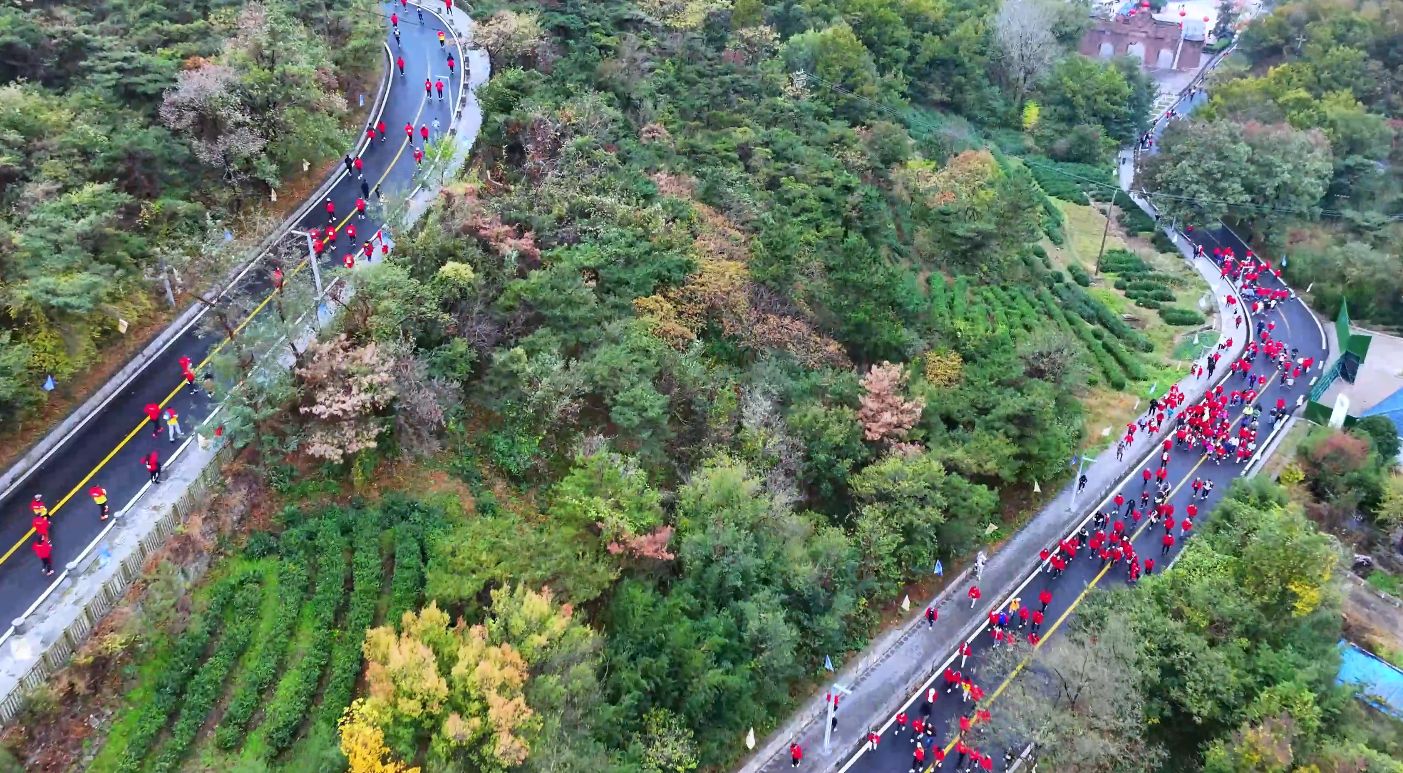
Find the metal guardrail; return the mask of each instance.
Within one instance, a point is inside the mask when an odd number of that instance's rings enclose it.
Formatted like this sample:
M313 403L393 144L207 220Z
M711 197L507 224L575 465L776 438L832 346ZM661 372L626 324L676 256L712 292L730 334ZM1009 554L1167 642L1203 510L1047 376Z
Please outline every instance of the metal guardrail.
M150 556L161 548L178 527L222 480L218 471L232 457L232 446L226 444L208 459L203 469L180 499L163 513L154 526L138 543L132 553L122 559L115 574L107 580L96 594L85 603L78 616L48 647L28 671L19 679L18 687L0 700L0 722L8 722L19 713L28 694L42 685L56 672L64 666L102 620L124 596L131 585L141 574L142 567ZM75 567L64 571L26 614L30 614L65 580L77 572ZM102 534L107 534L121 522L115 520ZM5 638L12 636L16 630L12 627ZM70 568L79 562L70 562Z

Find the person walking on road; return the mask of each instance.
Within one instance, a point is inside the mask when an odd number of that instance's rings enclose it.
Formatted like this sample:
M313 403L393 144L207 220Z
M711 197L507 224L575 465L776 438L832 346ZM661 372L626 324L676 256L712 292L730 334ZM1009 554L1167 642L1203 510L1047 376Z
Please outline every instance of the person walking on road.
M909 773L916 773L917 769L924 770L925 750L923 745L917 744L913 754L913 758Z
M1172 534L1166 533L1162 539L1162 555L1166 555L1173 547L1175 539Z
M433 95L433 88L432 83L430 79L426 79L425 83L426 99L432 99Z
M357 212L357 215L360 220L364 220L366 216L366 202L364 198L358 198L355 204Z
M797 743L791 743L790 747L791 761L791 767L797 768L803 759L803 754L802 747Z
M435 82L434 87L437 92L438 98L441 102L444 98L444 86L442 81L443 80L439 79Z
M412 143L414 134L413 130L412 123L406 123L405 130L408 141Z
M440 45L441 49L446 49L446 33L442 30L437 30L437 38Z
M48 517L48 510L42 499L42 495L34 495L30 504L31 512L38 516Z
M32 529L42 541L49 541L50 522L49 518L45 515L36 515L32 520Z
M1041 611L1045 613L1052 599L1052 595L1049 589L1043 589L1039 595L1039 600L1041 604Z
M979 600L981 594L979 588L976 586L971 586L967 594L971 601L971 609L973 609Z
M396 65L402 78L405 76L405 70L404 61L402 57L397 57L396 61Z
M928 629L933 630L934 623L938 617L938 611L934 605L929 606L925 612L925 617L928 623Z
M152 438L158 437L161 427L161 409L159 405L154 403L148 403L143 410L153 425Z
M390 18L392 26L397 29L398 25L398 16L396 12L392 12L391 18Z
M1031 623L1030 632L1034 633L1038 632L1043 621L1044 613L1040 611L1035 611L1030 615Z
M99 485L93 485L88 492L99 509L100 517L100 521L108 520L109 514L108 498L106 490Z
M150 476L150 483L157 485L160 481L161 466L157 452L153 450L149 455L143 457L142 464L147 470Z
M972 648L970 642L966 640L959 645L958 652L961 658L960 663L961 668L964 668L967 659L972 653Z
M875 751L880 740L880 734L870 727L867 736L867 751Z
M421 137L423 141L427 142L429 135L429 129L427 125L421 125L420 132Z
M367 180L362 179L361 184L362 198L369 198L370 186Z
M456 62L451 52L447 56L447 66L450 71L450 78L455 72Z
M334 223L336 218L335 213L335 206L333 201L328 197L325 204L325 210L327 213L329 222ZM357 170L360 171L359 158L357 158Z
M167 408L163 414L164 420L168 428L169 443L173 443L184 435L179 423L179 418L177 412L171 408Z
M368 140L367 145L367 149L369 148L376 138L376 129L373 127L368 127L366 131L366 135Z
M383 120L378 120L376 126L376 130L382 143L386 142L387 136L386 125Z
M358 178L363 179L364 177L364 164L363 159L358 155L354 160L354 168ZM333 214L333 220L334 218L334 212Z
M434 134L438 134L440 129L440 123L438 118L434 118L431 123L432 129Z
M895 718L896 726L893 732L893 736L899 736L904 729L907 723L907 716L904 712L899 711Z
M1087 476L1083 474L1079 476L1077 487L1077 493L1079 494L1083 491L1087 484Z
M41 573L47 576L54 574L52 562L52 544L46 540L41 540L33 544L32 548L36 555L41 560Z
M345 155L344 161L345 167L348 174L352 173L353 169L353 162L352 158L349 153Z

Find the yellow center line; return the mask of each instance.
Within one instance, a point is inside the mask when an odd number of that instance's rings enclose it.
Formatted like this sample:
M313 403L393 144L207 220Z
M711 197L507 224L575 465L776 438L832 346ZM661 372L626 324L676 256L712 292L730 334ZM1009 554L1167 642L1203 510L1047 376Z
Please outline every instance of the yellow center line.
M1109 562L1100 571L1064 612L1048 629L1046 633L1033 648L1035 652L1048 641L1062 624L1078 607L1089 593L1096 587L1112 566ZM1013 670L993 692L989 695L984 704L986 710L1009 686L1021 673L1031 661L1034 656L1030 655L1019 662ZM1166 497L1165 502L1170 501L1209 457L1206 451ZM1279 374L1278 370L1269 377L1267 383L1253 400L1244 407L1244 411L1257 403ZM1133 533L1131 537L1132 544L1151 525L1147 519ZM957 733L955 737L943 750L947 756L960 740L961 734ZM934 763L926 769L926 773L934 771Z
M151 421L148 417L137 424L89 473L49 510L51 519L67 503ZM262 311L278 292L275 288L254 308L234 330L232 335L237 335ZM406 147L411 144L411 139L406 136L384 172L376 182L377 188L386 179L403 154ZM9 559L37 533L31 526L27 533L0 557L0 564L4 564ZM230 341L232 337L225 337L203 360L191 369L197 371L205 367ZM187 384L183 378L180 382L157 406L162 409ZM418 123L427 102L426 97L421 99L419 107L411 123ZM303 259L293 270L289 276L294 276L309 264L309 259ZM337 227L338 232L356 215L354 211L344 218Z

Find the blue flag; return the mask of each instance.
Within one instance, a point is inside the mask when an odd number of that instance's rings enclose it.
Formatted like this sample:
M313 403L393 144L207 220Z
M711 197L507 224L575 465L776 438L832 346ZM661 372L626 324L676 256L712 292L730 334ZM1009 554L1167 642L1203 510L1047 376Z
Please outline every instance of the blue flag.
M934 570L934 574L943 577L943 566L940 560L937 560L935 564Z
M223 240L226 242L230 242L234 240L234 236L230 230L226 228L224 231Z
M41 388L45 391L51 391L56 388L55 379L50 374Z
M833 672L834 668L830 657L826 655L825 658L824 668L829 672Z

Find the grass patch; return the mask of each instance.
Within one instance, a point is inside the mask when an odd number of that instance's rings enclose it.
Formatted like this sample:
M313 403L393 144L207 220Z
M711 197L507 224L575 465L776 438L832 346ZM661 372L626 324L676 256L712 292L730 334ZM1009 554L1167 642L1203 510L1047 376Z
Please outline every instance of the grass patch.
M1398 577L1379 570L1374 570L1366 579L1369 585L1380 591L1396 596L1403 595L1403 584Z

